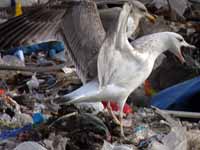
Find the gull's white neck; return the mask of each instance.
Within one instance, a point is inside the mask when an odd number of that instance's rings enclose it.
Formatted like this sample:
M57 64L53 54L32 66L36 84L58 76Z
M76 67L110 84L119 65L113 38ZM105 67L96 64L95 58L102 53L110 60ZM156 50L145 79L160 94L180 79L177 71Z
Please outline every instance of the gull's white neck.
M135 16L130 16L128 17L127 28L127 37L135 36L134 35L135 33L139 23L141 17L138 15L133 15Z
M158 33L146 36L138 39L133 42L132 44L135 50L142 55L144 55L145 58L143 59L151 59L151 61L155 61L158 56L165 51L171 48L171 43L166 33L164 32L160 33Z
M140 15L136 13L134 13L134 14L129 16L128 18L127 27L127 37L130 37L134 35L139 24L140 18L141 20L141 15Z

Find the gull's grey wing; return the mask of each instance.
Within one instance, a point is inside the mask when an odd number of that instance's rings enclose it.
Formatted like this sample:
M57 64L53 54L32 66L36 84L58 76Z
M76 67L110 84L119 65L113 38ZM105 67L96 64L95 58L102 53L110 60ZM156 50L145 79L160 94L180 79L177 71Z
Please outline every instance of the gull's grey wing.
M60 25L63 16L65 12L65 9L58 9L43 7L37 7L31 9L25 13L21 16L18 17L14 17L5 22L1 24L0 25L0 49L4 49L6 50L14 47L23 46L33 43L37 42L41 42L50 40L54 40L56 39L55 34Z
M99 11L100 17L104 28L107 33L109 29L112 28L113 28L113 24L117 24L117 22L119 15L121 11L121 8L119 7L115 7L113 8L100 9Z
M76 2L72 3L71 7L68 9L63 19L62 30L64 34L64 36L65 42L68 48L67 47L68 54L71 58L77 70L77 72L82 81L85 82L93 78L97 77L97 59L99 51L104 40L106 34L100 19L96 4L91 0L83 0L85 1Z

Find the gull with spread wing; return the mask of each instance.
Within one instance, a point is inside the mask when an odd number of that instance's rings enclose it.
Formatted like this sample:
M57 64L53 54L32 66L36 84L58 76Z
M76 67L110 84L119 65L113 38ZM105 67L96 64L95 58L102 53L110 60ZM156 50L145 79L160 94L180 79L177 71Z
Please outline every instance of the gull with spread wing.
M96 5L92 0L83 1L78 3L77 2L73 2L71 7L68 11L63 20L63 34L64 40L67 46L67 51L73 63L76 68L77 73L81 79L83 83L87 83L87 87L92 87L98 83L97 78L97 58L99 51L107 32L111 28L116 28L117 21L120 13L122 9L121 7L117 7L105 9L99 9L99 14ZM155 18L149 13L144 5L140 2L135 0L129 2L132 6L132 12L129 18L129 24L133 23L131 26L127 25L127 29L128 37L134 34L137 27L141 18L144 17L148 18L150 21L154 22ZM109 101L107 106L108 110L112 115L115 122L119 123L113 113ZM124 3L126 1L114 0L104 2L107 4L107 2L114 4L120 2ZM96 103L94 104L89 104L96 107L100 107L101 103ZM79 93L79 92L84 89L80 89L75 91L75 93ZM102 1L96 0L96 3L105 3Z
M176 33L170 32L163 32L145 36L138 39L133 42L132 45L128 42L126 27L129 15L131 14L132 6L126 3L123 8L120 14L116 28L110 29L107 33L106 39L101 47L100 52L98 56L98 82L93 82L93 84L87 84L82 87L76 91L55 100L55 102L62 103L94 102L101 101L102 99L109 100L114 100L119 104L120 108L120 119L121 135L124 136L122 121L123 115L123 108L126 101L131 92L132 92L147 79L151 72L153 68L154 63L157 57L163 52L168 50L174 54L182 61L184 61L183 57L180 50L182 46L194 48L194 47L186 42L182 36Z
M67 51L73 63L76 68L77 73L81 79L83 83L87 83L86 87L93 89L95 85L98 85L97 76L97 60L98 54L104 40L109 29L115 29L117 25L117 21L119 16L122 9L121 7L117 7L106 9L100 9L98 12L96 4L93 0L89 0L75 1L71 0L71 5L68 9L63 19L62 26L62 36L67 46ZM132 7L131 13L128 18L129 22L132 26L127 25L127 33L128 37L134 34L137 27L141 18L144 17L148 18L150 21L154 22L155 18L148 12L146 8L141 2L135 0L129 2ZM108 103L108 110L111 114L115 122L119 123L119 122L113 113L110 107L110 103ZM89 89L85 91L83 88L81 88L73 92L79 95L82 91L86 92L90 91ZM114 4L120 2L120 0L111 0L108 2ZM98 107L103 104L97 103L93 105ZM99 0L96 0L97 3ZM125 1L122 1L123 4ZM100 1L101 3L104 1Z

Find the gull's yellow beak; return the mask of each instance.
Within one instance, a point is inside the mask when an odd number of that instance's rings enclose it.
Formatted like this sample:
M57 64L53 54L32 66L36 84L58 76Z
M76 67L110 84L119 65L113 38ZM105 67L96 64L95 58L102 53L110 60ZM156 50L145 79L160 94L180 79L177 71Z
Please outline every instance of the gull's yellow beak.
M155 23L156 19L156 17L155 17L149 13L148 14L147 12L146 17L151 23Z

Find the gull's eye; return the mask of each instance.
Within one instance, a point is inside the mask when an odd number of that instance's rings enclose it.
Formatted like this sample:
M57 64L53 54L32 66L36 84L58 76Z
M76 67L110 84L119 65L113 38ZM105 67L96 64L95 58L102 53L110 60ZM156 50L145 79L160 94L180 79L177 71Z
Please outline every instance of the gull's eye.
M143 12L147 11L143 8L140 8L141 13L142 12Z
M183 42L183 39L182 38L178 38L177 39L179 42Z

